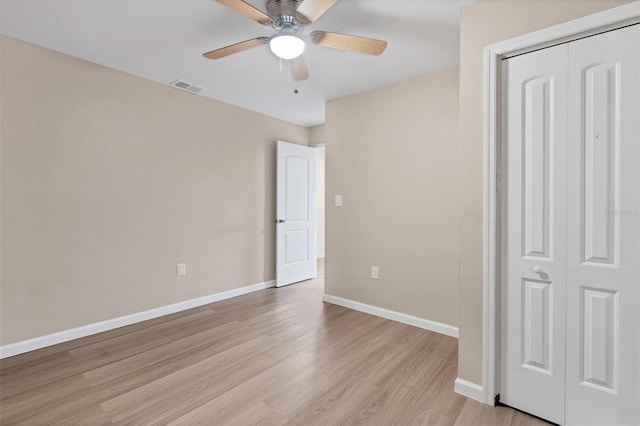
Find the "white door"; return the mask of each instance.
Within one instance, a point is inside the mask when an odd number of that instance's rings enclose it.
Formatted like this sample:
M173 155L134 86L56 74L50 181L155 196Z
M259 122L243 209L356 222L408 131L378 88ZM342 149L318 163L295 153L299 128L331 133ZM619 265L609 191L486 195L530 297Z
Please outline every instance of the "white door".
M278 287L316 277L317 273L316 238L316 155L314 148L278 141L277 146L277 201L276 224L277 230L276 283Z
M640 26L636 25L509 59L503 64L506 92L503 99L506 172L502 217L501 352L500 401L559 424L640 424L640 36Z
M503 61L503 74L507 77L508 90L503 106L506 116L504 131L507 137L504 154L507 159L507 186L502 204L507 210L503 215L503 238L501 247L506 256L501 287L501 373L500 402L558 423L564 422L565 347L566 255L566 208L567 96L566 85L567 45L561 45Z
M569 97L577 106L569 109L569 129L572 139L569 145L568 184L569 228L567 291L567 360L567 424L640 425L640 110L640 24L571 43L569 53Z

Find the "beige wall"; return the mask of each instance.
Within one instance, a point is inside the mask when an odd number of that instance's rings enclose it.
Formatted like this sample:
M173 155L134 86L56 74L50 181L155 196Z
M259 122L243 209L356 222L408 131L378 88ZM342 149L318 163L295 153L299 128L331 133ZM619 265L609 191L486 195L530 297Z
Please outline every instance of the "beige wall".
M622 0L482 0L463 8L461 18L460 107L460 152L459 156L460 202L461 209L459 242L460 252L460 325L459 356L459 377L478 384L482 383L482 291L483 277L482 273L483 179L483 58L485 46L517 36L601 11L629 2Z
M326 142L325 131L325 125L320 125L309 128L310 135L309 138L309 145L325 143Z
M327 173L326 293L455 326L458 322L458 245L455 237L458 231L458 69L451 69L384 88L330 102L326 109ZM380 280L370 279L370 268L374 265L379 267ZM336 194L343 195L344 207L334 207L333 200Z
M1 38L2 81L1 178L2 211L1 344L6 344L223 291L274 279L275 141L280 139L307 145L308 129L7 38ZM188 276L176 278L177 262L187 262Z

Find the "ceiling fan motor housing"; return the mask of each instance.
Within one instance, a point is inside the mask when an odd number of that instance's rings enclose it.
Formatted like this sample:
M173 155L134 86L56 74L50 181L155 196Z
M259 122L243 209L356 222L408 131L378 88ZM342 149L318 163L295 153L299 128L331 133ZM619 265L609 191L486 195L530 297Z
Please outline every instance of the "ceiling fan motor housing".
M296 14L297 9L303 0L267 0L267 11L272 18L274 19L273 26L277 31L281 31L297 33L303 29L304 25L297 19Z

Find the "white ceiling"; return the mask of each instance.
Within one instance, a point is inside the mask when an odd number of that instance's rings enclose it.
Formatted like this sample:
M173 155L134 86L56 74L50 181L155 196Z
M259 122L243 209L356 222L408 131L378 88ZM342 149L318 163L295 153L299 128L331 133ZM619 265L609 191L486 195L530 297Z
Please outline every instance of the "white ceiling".
M472 0L341 0L315 23L305 28L305 34L317 29L387 40L389 44L384 54L377 57L309 45L304 55L311 75L308 81L297 83L292 80L285 63L281 72L279 60L264 46L214 61L203 58L202 53L247 39L274 34L272 28L260 25L212 0L1 0L0 21L2 34L165 84L180 79L205 88L200 94L301 125L310 126L324 123L324 102L458 65L459 59L459 9ZM256 7L265 10L265 0L247 0Z

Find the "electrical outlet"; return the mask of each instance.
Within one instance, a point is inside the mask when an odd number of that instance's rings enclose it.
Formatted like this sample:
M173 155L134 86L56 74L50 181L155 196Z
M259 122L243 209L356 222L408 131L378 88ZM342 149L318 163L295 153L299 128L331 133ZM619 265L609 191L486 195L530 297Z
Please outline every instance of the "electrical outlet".
M376 266L372 266L371 269L371 278L374 279L379 279L379 268Z
M335 198L335 206L338 207L342 207L343 205L343 199L342 195L336 195Z
M176 275L179 276L185 276L187 272L186 269L186 263L178 263L176 269Z

